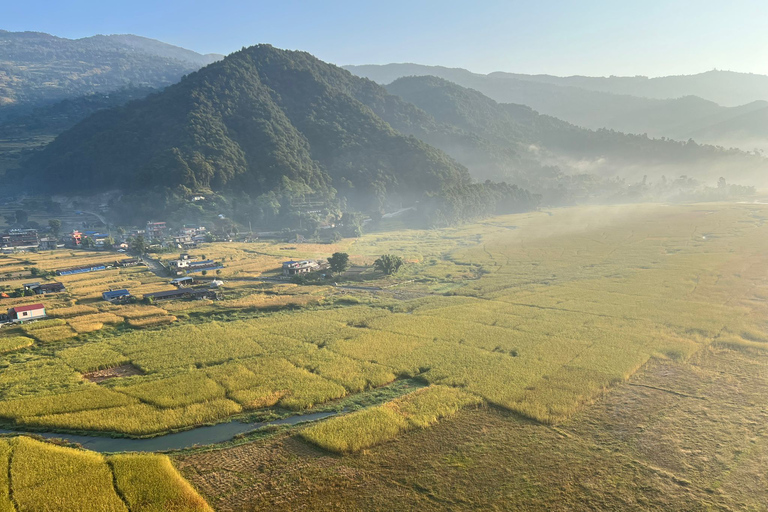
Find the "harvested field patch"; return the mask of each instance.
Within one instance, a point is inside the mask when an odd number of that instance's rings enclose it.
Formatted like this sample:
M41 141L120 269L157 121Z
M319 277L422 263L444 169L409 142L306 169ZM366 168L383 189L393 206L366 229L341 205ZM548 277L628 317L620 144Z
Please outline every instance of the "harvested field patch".
M105 369L93 371L83 374L83 378L91 382L98 383L111 379L127 377L137 375L141 375L144 373L138 368L131 364L121 364L123 365Z

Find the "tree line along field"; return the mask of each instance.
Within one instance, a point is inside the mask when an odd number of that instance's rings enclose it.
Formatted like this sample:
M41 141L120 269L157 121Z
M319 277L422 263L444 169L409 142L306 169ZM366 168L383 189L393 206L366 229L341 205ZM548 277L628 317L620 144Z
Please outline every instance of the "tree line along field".
M20 436L11 438L0 438L0 510L20 512L33 511L109 511L120 512L149 511L206 512L212 510L205 501L176 471L166 455L123 454L104 456L93 452L55 445Z
M629 377L652 357L684 360L707 344L763 348L767 339L760 322L765 313L765 207L758 205L655 206L644 205L567 209L496 218L459 228L427 231L407 230L369 234L347 246L355 259L362 260L384 253L399 253L414 261L398 277L423 297L397 301L383 294L373 298L330 297L318 306L229 321L183 322L156 329L83 333L66 341L51 341L5 354L0 360L0 418L16 427L99 431L145 436L222 420L267 406L297 412L404 377L416 377L432 385L461 389L475 398L541 422L555 424L567 420L582 406ZM93 383L83 378L85 372L131 364L140 374ZM366 431L372 439L388 439L398 421L374 422L384 433ZM74 327L41 323L44 330ZM127 309L111 313L116 316L132 314ZM308 437L322 445L321 434ZM35 337L35 323L26 335Z

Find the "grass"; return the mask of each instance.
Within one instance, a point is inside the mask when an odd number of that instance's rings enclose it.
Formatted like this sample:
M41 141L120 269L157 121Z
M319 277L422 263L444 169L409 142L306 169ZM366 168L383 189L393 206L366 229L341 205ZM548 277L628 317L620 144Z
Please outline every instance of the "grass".
M10 492L10 483L9 479L10 471L10 459L12 450L11 445L8 439L0 439L0 512L15 512L15 507L11 499Z
M133 454L105 456L93 452L56 445L26 437L1 438L0 441L0 486L0 511L88 512L92 511L187 512L208 512L212 510L188 482L181 477L166 456L150 454L140 455Z
M12 352L32 345L35 342L32 339L24 336L11 336L7 337L0 337L0 353Z
M767 354L714 348L700 351L688 361L666 359L653 361L637 372L630 381L594 404L586 406L558 427L545 426L496 407L467 408L427 429L414 429L358 455L337 456L286 433L227 449L174 455L174 463L207 499L221 509L274 510L374 509L379 510L562 510L683 511L700 510L764 510L768 496L763 477L768 445L762 431L766 378Z
M109 463L114 473L116 486L126 502L130 510L140 510L146 512L211 512L212 510L205 501L176 471L167 457L162 455L124 454L109 457Z
M89 511L93 510L121 512L128 511L125 505L114 489L112 473L103 456L93 452L87 452L40 442L26 437L19 437L11 441L13 452L10 470L13 498L20 510L53 511Z
M441 419L453 415L464 406L480 403L480 398L457 389L443 386L431 386L413 392L380 406L370 408L333 418L309 427L299 432L303 438L329 451L340 453L346 453L360 451L393 439L405 431L415 428L427 428Z

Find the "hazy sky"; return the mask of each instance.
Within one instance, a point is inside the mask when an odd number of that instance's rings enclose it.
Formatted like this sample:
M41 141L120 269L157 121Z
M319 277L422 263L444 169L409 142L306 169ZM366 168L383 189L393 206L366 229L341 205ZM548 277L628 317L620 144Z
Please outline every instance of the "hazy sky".
M205 53L226 53L257 43L269 43L281 48L303 49L336 64L411 62L466 68L478 72L505 71L567 75L660 75L697 73L715 68L768 74L768 0L664 0L466 1L371 1L218 0L214 1L142 0L123 1L101 0L5 0L0 3L0 28L13 31L32 30L74 39L95 34L130 33L154 38Z

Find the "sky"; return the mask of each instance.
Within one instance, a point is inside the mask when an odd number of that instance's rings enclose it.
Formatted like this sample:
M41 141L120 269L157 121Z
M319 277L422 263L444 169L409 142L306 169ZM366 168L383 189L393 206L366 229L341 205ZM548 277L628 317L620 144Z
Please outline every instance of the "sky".
M200 52L225 54L258 43L268 43L280 48L304 50L337 65L402 62L459 67L482 73L501 71L537 74L607 76L659 76L697 73L715 69L768 74L768 2L764 0L643 0L561 0L486 0L467 1L441 0L336 1L256 0L248 1L108 0L9 0L0 2L0 28L13 31L39 31L73 39L98 34L130 33L160 40Z

